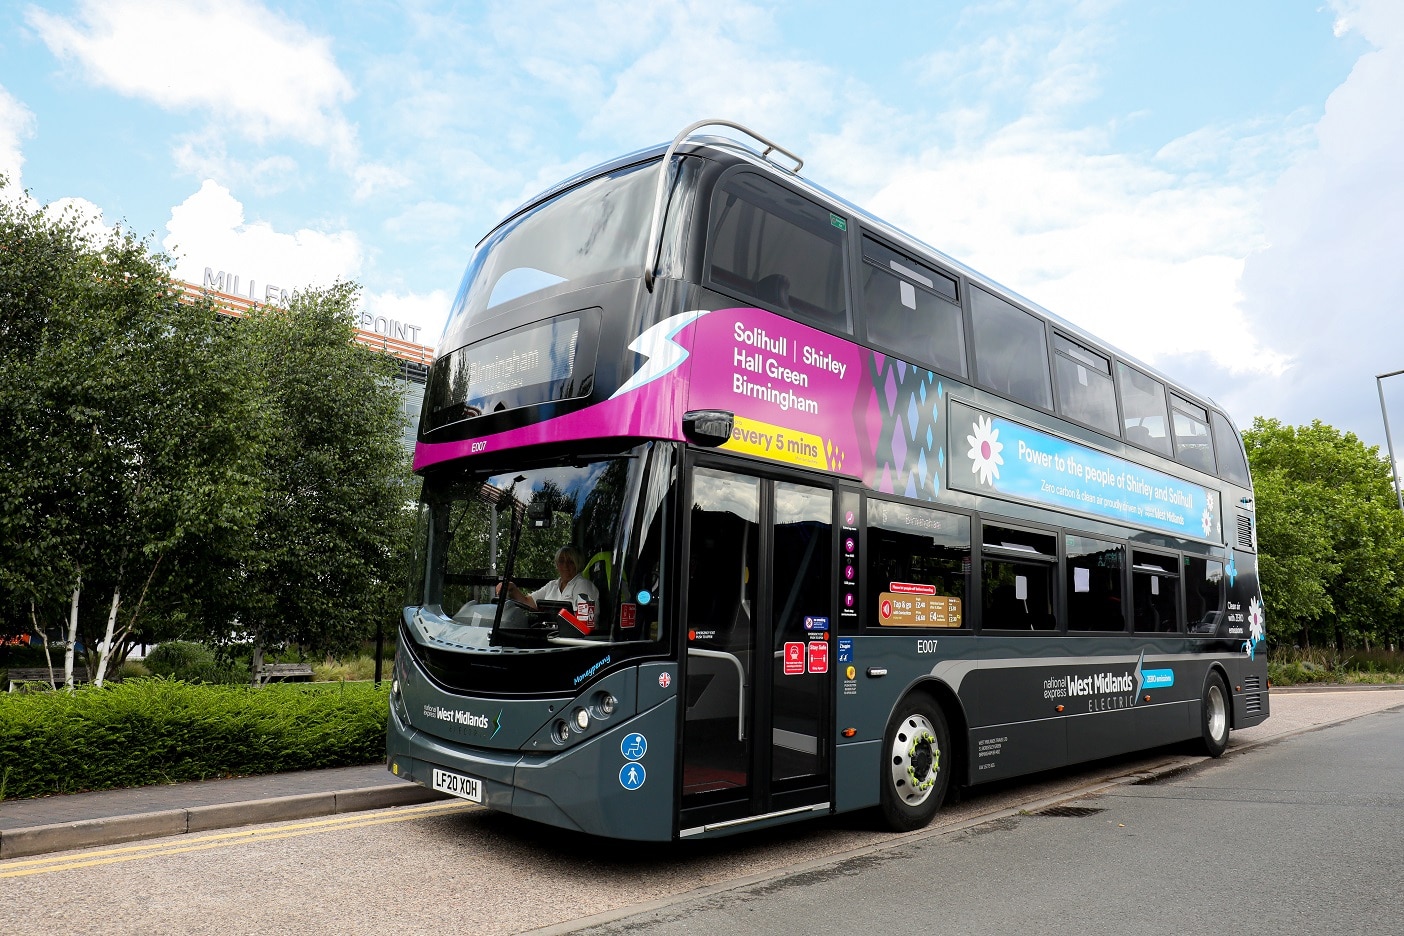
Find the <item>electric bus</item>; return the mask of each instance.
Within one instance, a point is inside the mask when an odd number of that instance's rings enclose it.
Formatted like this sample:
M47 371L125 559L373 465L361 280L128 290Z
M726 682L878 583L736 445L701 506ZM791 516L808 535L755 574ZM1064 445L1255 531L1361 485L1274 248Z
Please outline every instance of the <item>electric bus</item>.
M1234 729L1260 724L1269 713L1251 481L1241 439L1222 407L804 178L796 155L731 121L701 121L662 144L568 178L507 216L475 248L456 296L426 387L414 464L423 481L414 550L413 595L402 617L391 692L387 766L396 776L520 817L600 836L638 840L699 839L864 808L898 831L929 824L949 790L1185 741L1218 757Z

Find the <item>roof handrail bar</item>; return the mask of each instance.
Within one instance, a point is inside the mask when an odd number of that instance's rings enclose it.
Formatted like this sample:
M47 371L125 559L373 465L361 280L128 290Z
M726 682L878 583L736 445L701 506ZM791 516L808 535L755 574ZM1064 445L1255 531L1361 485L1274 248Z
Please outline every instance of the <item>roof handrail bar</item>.
M689 125L677 134L664 154L651 219L644 277L645 286L651 292L655 282L661 249L661 227L665 196L667 192L672 158L679 146L700 128L711 126L727 127L741 132L765 145L760 157L771 162L770 153L781 153L796 163L790 172L798 174L803 165L803 160L795 154L741 124L721 119L704 119Z

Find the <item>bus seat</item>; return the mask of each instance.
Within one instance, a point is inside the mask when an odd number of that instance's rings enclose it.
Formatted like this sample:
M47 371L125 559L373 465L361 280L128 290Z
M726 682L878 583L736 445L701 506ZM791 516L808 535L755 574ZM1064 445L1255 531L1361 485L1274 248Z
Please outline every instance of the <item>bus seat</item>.
M772 274L765 277L758 282L756 288L756 297L762 301L785 310L790 310L790 281L788 277L782 274Z

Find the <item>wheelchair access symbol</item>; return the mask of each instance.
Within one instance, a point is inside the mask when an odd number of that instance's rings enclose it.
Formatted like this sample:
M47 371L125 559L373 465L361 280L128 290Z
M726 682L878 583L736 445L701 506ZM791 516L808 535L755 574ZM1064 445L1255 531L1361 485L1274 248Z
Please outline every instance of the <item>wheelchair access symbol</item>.
M646 754L648 743L645 736L636 732L626 735L621 742L621 753L631 761L638 761Z
M622 767L619 776L620 783L626 790L633 791L638 789L644 784L646 777L646 771L642 764L630 762Z

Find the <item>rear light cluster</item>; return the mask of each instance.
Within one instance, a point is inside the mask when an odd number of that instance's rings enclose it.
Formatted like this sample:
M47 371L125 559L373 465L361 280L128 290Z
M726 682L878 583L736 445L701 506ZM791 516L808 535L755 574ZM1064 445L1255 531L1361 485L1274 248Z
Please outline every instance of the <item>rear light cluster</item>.
M618 709L618 699L608 691L602 690L594 694L588 705L576 706L569 719L562 718L553 723L552 738L557 744L565 745L569 740L572 732L582 733L589 729L592 719L607 721Z

